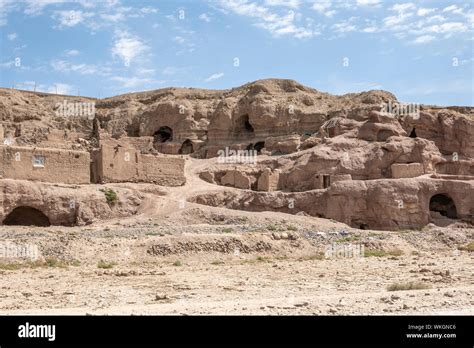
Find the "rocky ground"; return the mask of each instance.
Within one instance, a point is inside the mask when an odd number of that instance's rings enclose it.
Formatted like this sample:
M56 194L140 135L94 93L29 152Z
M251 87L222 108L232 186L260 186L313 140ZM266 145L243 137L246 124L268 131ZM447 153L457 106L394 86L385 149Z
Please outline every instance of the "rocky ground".
M186 208L165 217L153 218L136 217L81 227L0 227L0 244L37 245L40 257L35 261L23 259L3 259L0 269L0 314L331 314L474 314L473 253L462 248L474 239L474 229L459 226L447 228L429 226L421 231L374 231L353 229L343 224L323 219L268 212L259 213L238 211L188 204ZM333 257L326 253L328 246L342 247L350 245L364 245L364 257ZM397 291L389 291L390 286L403 288Z

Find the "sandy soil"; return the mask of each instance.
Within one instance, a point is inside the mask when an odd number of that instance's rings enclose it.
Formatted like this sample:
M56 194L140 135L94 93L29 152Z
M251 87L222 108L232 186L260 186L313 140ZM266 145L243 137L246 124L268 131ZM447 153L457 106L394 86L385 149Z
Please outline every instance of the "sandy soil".
M368 245L377 245L379 250L388 250L387 255L366 257L325 259L320 253L327 245L347 237L327 234L313 239L300 235L294 240L286 239L274 240L271 232L220 232L229 225L219 225L214 233L207 232L216 225L200 225L188 228L196 233L172 231L165 235L158 226L100 228L81 231L77 229L42 231L17 228L13 231L3 226L0 230L4 241L8 240L38 245L42 253L40 260L47 259L51 264L33 267L25 265L17 269L0 269L0 314L256 314L407 314L474 313L474 282L472 253L461 251L440 241L428 249L419 241L421 232L393 233L389 232L349 231L350 235ZM421 290L387 291L387 285L421 281L431 288ZM449 229L425 232L433 241L449 237ZM463 241L473 233L467 230L456 233L456 238ZM100 260L115 264L109 270L97 267ZM234 230L239 230L239 226L232 225ZM335 242L342 246L346 242ZM58 260L56 265L50 260Z
M474 253L458 248L474 240L474 229L464 226L438 227L429 225L421 231L375 231L354 229L338 222L317 218L269 212L245 212L188 203L181 207L179 201L201 191L229 189L203 182L194 174L207 163L191 160L186 170L189 182L182 188L159 188L156 195L147 191L148 198L138 215L125 219L107 221L81 227L48 227L0 226L0 247L13 244L20 246L28 244L38 248L38 259L34 262L24 258L0 258L0 314L335 314L474 314ZM363 244L366 257L330 257L324 254L329 246L340 248ZM425 289L387 291L390 285L411 283L423 284ZM139 188L138 184L122 184Z

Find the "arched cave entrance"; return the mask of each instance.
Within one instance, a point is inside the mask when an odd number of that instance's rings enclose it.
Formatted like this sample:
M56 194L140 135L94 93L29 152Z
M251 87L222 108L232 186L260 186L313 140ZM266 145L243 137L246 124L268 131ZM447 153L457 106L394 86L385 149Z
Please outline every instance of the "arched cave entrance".
M254 132L254 129L252 125L249 120L249 116L250 115L246 114L245 115L239 116L236 120L234 124L234 136L240 137L245 136L243 137L253 136Z
M171 128L167 126L161 126L154 134L154 142L157 143L162 143L173 140L173 132Z
M178 154L190 154L194 152L193 147L193 145L191 141L192 140L186 139L182 144L181 148L179 149Z
M16 207L13 211L9 213L2 223L5 225L12 225L35 226L46 227L51 225L48 217L44 213L37 209L31 207L25 206L19 206L21 207Z
M413 128L409 136L411 138L417 138L416 132L415 128Z
M454 202L448 195L444 194L437 194L432 196L430 200L429 208L430 212L436 212L442 215L451 219L457 219L457 210Z
M265 142L263 141L262 141L255 143L254 148L256 151L257 149L257 153L260 153L263 148L265 147Z

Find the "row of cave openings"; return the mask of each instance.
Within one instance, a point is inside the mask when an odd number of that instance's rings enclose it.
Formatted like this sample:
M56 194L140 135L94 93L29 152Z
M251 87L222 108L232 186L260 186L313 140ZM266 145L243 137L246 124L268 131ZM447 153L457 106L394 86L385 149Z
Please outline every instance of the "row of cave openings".
M7 215L3 221L3 225L14 225L33 226L46 227L51 225L50 219L40 210L29 206L20 206L15 208ZM451 219L457 219L457 210L454 201L446 194L436 194L430 198L429 208L430 212L435 212ZM368 228L364 223L359 226L362 230Z
M248 113L238 118L232 132L234 137L240 138L242 137L246 138L253 137L254 133L254 129L249 120ZM168 126L162 126L153 134L154 140L154 147L158 149L160 146L160 144L173 141L173 129ZM193 153L195 149L194 149L192 141L190 139L186 139L182 144L179 150L178 149L178 154L189 154ZM259 154L266 144L262 141L254 143L250 143L246 148L246 150L255 150Z
M157 148L159 147L159 144L165 143L173 140L173 131L170 127L166 126L162 126L155 132L153 136L154 138L154 147ZM190 139L186 139L182 144L178 152L180 154L190 154L194 152L193 144L191 140Z

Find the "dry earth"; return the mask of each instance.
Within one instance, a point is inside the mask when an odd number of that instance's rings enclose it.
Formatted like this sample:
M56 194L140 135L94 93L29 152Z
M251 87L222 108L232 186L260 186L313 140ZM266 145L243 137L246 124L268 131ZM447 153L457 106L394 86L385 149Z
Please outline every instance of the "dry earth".
M38 246L40 255L36 263L13 259L0 265L0 314L337 314L474 314L473 252L457 249L473 241L474 229L461 225L444 228L430 225L421 231L376 231L355 229L331 220L271 212L247 212L187 203L182 207L179 200L211 187L192 174L198 165L187 166L188 183L183 187L159 190L136 216L79 227L46 227L0 226L1 243L31 244ZM324 258L324 250L330 245L342 246L350 243L363 245L368 257ZM388 285L421 282L428 289L387 291ZM145 191L147 184L121 184ZM224 189L213 184L215 190Z

